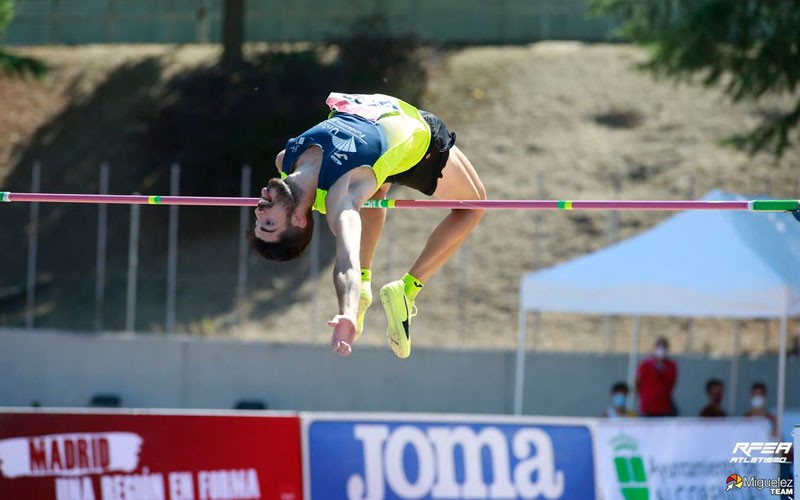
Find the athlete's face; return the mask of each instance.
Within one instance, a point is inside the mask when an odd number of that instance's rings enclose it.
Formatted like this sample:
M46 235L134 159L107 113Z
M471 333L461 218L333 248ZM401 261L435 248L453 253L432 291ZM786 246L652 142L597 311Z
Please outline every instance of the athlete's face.
M280 179L271 179L266 187L261 189L261 198L255 211L256 220L254 230L256 236L260 239L267 242L275 242L286 227L290 224L291 216L297 204L289 186L286 182Z

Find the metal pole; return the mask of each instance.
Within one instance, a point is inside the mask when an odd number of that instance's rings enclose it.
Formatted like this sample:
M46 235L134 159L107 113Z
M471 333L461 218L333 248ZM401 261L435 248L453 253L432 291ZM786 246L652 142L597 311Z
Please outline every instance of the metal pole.
M526 339L526 328L527 312L521 304L518 319L518 341L516 353L515 382L514 380L514 415L522 415L523 409L523 396L524 382Z
M245 310L245 301L247 285L248 257L248 246L244 234L249 225L251 210L247 207L240 207L239 253L237 289L237 308L239 312L239 319L240 329L245 327L247 320L247 314ZM248 196L251 189L251 167L248 165L243 165L241 175L241 196L244 197Z
M534 226L534 245L533 268L538 270L541 266L541 227L542 215L540 211L535 211L533 220ZM533 313L533 325L532 330L533 346L532 350L537 350L537 342L541 336L541 314L538 310ZM545 197L544 178L541 172L536 175L537 193L538 197Z
M783 439L783 427L785 403L786 381L786 367L787 345L787 317L785 308L784 313L780 320L780 326L779 355L777 402L776 428L777 438L782 441Z
M197 43L208 43L209 40L208 35L208 10L206 4L206 0L200 0L199 2L197 14Z
M28 232L27 286L26 305L26 328L32 329L34 325L35 311L35 293L37 270L38 238L39 212L39 203L33 203L30 208L30 216ZM32 180L32 192L39 192L40 188L41 172L41 163L37 161L33 163Z
M95 288L95 330L99 331L103 329L104 319L104 298L106 275L107 224L107 218L108 206L102 203L98 208L97 251L96 279ZM105 162L100 166L99 189L99 194L108 194L109 174L109 164Z
M462 335L466 335L467 322L466 318L467 310L467 302L466 298L467 288L467 241L464 242L459 250L459 267L461 268L459 284L458 313L458 317L459 327L457 333L457 337L456 342L460 345L462 339Z
M115 38L115 0L108 0L108 9L106 19L106 43L113 43Z
M691 353L693 346L693 340L694 320L690 318L687 320L686 339L685 349L686 353Z
M740 325L738 320L733 320L733 351L731 359L730 376L729 386L730 388L730 395L728 399L728 414L732 416L734 414L737 400L739 380L740 342Z
M130 332L134 331L135 326L138 265L138 251L140 216L140 205L131 205L129 232L128 271L127 280L126 320L125 330Z
M617 241L618 237L619 214L615 211L609 211L608 226L606 237L606 246L610 245ZM611 335L612 337L612 317L606 314L603 318L604 346L606 352L611 352L612 348ZM620 197L622 181L619 173L615 173L613 177L613 186L616 199Z
M764 348L764 352L767 353L769 352L770 344L770 320L764 320L763 324L764 336L763 334Z
M175 330L177 263L178 239L178 206L174 205L170 206L169 215L168 253L167 274L166 322L165 327L166 332L172 334ZM171 170L170 193L173 197L179 195L180 168L178 164L173 164Z
M635 390L636 374L640 329L640 316L634 316L628 364L627 383L632 397L628 398L628 408L632 410L635 406L637 391Z

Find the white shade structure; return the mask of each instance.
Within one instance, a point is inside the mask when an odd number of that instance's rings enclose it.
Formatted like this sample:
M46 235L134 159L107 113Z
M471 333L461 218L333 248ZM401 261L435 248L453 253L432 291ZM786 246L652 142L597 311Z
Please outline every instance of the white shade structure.
M741 319L781 319L778 401L778 411L782 412L784 404L786 339L787 319L800 316L800 224L791 213L761 213L710 211L681 212L637 236L576 259L525 275L520 283L519 338L515 384L515 413L521 413L527 313L532 312L562 312L603 315L701 317ZM740 195L714 190L702 199L720 201L746 199Z

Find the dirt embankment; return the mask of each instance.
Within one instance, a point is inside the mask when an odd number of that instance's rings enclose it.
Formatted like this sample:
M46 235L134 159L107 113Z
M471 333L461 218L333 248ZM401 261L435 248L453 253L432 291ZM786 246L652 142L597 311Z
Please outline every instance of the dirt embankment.
M630 68L643 54L629 46L544 43L530 46L464 49L431 58L428 90L421 106L439 114L458 135L458 144L477 166L491 198L648 198L679 199L697 197L714 188L749 193L768 192L775 197L797 197L800 154L796 148L777 163L767 154L754 157L716 145L724 136L754 126L765 113L788 104L778 98L761 104L732 105L718 91L656 82ZM59 163L65 179L69 178L68 162L110 158L121 171L136 172L114 153L122 151L141 111L137 106L159 90L161 84L183 69L208 64L219 54L212 47L82 47L25 49L53 64L54 72L41 83L0 78L0 179L23 186L28 166L18 164L36 135L41 145L48 142L42 130L77 103L96 98L95 89L106 88L104 100L63 122L75 130L60 152L51 150L45 165ZM510 347L515 343L519 278L523 273L572 258L643 230L667 216L662 213L623 213L614 221L610 215L518 212L489 212L465 248L425 289L418 302L420 313L413 323L415 345ZM308 260L277 276L278 267L251 261L250 323L244 328L230 327L231 296L235 285L237 221L236 211L224 211L214 222L230 219L229 228L210 235L182 233L178 316L184 330L288 341L328 342L328 331L323 322L336 310L329 268L323 268L317 283L308 279ZM391 212L374 271L375 286L399 277L411 264L439 215L431 212ZM542 349L592 351L605 349L605 331L610 331L613 350L626 350L630 322L617 320L606 330L602 319L544 314L536 343ZM676 351L686 347L716 354L730 352L730 323L711 320L694 321L645 319L643 345L648 347L655 335L673 335ZM141 329L158 329L163 317L163 247L144 258ZM77 291L68 309L75 317L41 315L42 323L87 329L93 315L92 280L74 276ZM747 321L743 325L745 351L756 353L776 344L776 325ZM378 305L369 312L363 343L383 343L384 318ZM112 281L107 316L120 323L124 284L123 275ZM16 242L4 258L4 267L24 268L24 243ZM94 224L94 211L84 209L69 216L72 224ZM153 232L163 231L165 211L148 215ZM82 245L84 258L93 259L94 242L69 242L70 246ZM0 324L18 324L18 308L0 316ZM107 78L123 66L129 70L111 87ZM116 223L126 225L127 212L121 208L112 215ZM15 206L0 217L24 217L25 211ZM392 195L399 198L416 196L400 189ZM330 237L324 236L322 248L330 252ZM127 243L121 240L116 247L122 257ZM129 192L131 187L117 183L117 192ZM83 180L94 187L97 178Z

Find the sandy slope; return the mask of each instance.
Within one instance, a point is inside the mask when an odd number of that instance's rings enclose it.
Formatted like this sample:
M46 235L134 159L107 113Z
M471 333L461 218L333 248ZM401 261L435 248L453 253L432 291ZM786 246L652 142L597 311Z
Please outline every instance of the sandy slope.
M464 49L433 59L424 107L439 114L458 134L458 143L477 167L492 198L653 198L676 199L699 196L713 187L749 193L767 191L778 197L798 197L799 151L790 152L779 164L767 155L752 157L715 145L717 139L755 124L761 111L787 105L779 100L759 105L732 105L716 91L657 82L630 69L642 52L628 46L545 43L532 46ZM666 214L625 213L619 216L616 234L609 234L610 215L519 212L488 213L466 247L425 289L418 302L421 314L414 322L415 346L444 345L459 347L512 347L515 341L518 280L524 272L566 260L605 245L609 238L625 238L661 220ZM0 78L0 178L25 144L25 138L72 100L88 94L113 68L152 56L159 60L165 78L186 66L208 63L217 53L212 47L99 47L26 49L51 62L56 69L41 85ZM262 316L271 296L265 291L253 291L260 303L252 312L253 321L244 330L226 328L229 317L198 318L185 329L281 340L328 342L325 318L336 310L328 269L323 269L319 283L303 282L296 301L279 305L284 313ZM409 267L439 215L431 212L399 212L391 214L374 272L376 285L397 278ZM604 350L604 327L600 319L545 314L536 344L546 350ZM683 348L691 330L691 349L720 354L729 351L729 323L710 321L644 320L645 345L661 333L676 334L678 351ZM746 350L757 353L776 342L775 326L751 322L744 325ZM364 343L383 343L384 320L378 305L369 313ZM625 350L629 322L623 319L611 328L613 349ZM195 245L194 251L213 254L215 241ZM274 286L278 291L298 286L294 278ZM401 199L415 194L400 189L392 195ZM250 282L258 289L263 272ZM315 310L310 297L319 297Z

